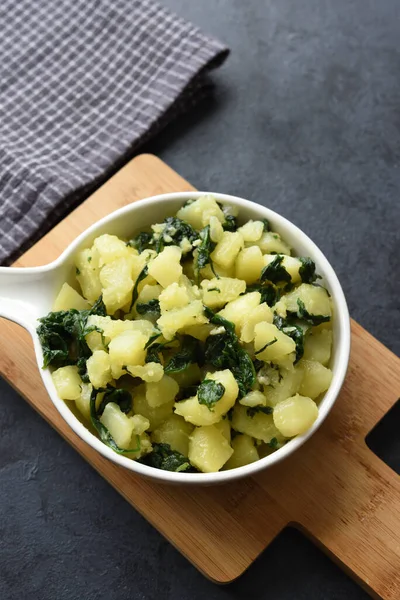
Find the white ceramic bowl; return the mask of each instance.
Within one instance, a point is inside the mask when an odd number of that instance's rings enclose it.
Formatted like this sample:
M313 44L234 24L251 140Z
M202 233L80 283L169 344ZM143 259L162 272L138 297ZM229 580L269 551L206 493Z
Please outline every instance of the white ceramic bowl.
M350 346L350 321L344 293L333 269L323 254L307 235L288 220L269 209L244 199L223 194L211 193L219 202L232 204L239 207L239 220L268 218L272 226L294 250L297 254L311 257L317 265L317 269L332 297L334 314L333 325L333 351L331 365L333 376L331 384L319 406L319 416L313 425L305 434L295 437L280 449L256 462L236 469L207 474L169 472L150 467L115 453L90 432L75 416L64 402L58 397L49 370L42 369L43 359L41 346L36 333L37 319L50 311L56 295L62 283L72 279L75 271L72 258L80 248L88 247L99 234L108 233L128 238L150 224L160 222L166 217L174 214L185 201L206 194L206 192L183 192L159 195L136 202L114 212L88 228L67 248L57 260L43 267L29 268L0 268L0 315L24 326L32 336L38 364L42 378L51 399L63 418L78 435L98 452L112 461L136 473L164 482L186 484L215 484L230 481L254 474L286 458L297 449L319 428L331 409L341 389L348 365Z

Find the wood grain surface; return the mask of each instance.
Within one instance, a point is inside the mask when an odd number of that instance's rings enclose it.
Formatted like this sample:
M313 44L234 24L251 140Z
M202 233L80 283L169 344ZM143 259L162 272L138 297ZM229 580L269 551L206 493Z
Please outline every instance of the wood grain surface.
M356 323L352 323L352 350L349 370L343 390L329 417L315 435L299 450L285 461L253 478L217 487L175 487L153 483L107 461L76 436L59 415L47 395L39 375L29 334L16 325L0 319L0 372L65 439L150 522L206 576L218 583L229 582L240 576L281 530L289 523L300 528L347 570L372 596L392 600L400 600L400 477L366 447L365 437L400 397L400 360ZM17 261L18 266L42 265L56 258L76 236L94 222L115 209L141 198L159 193L192 190L192 186L156 157L149 155L137 156Z

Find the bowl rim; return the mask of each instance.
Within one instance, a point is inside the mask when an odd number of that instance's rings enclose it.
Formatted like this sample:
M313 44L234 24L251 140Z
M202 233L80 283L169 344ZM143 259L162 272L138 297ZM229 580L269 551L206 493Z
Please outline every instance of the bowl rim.
M47 391L53 403L65 421L78 436L102 456L127 469L156 481L189 485L198 484L219 484L253 475L278 463L300 448L317 430L321 426L331 409L340 391L347 371L350 352L350 319L344 293L334 269L320 249L302 230L289 220L271 209L251 201L236 196L214 192L194 191L186 191L156 195L136 201L116 210L102 218L83 231L63 252L54 262L39 268L44 271L55 269L64 264L67 260L84 241L105 225L126 214L134 213L148 207L171 201L184 201L210 195L220 202L234 205L240 208L249 208L258 212L260 217L269 219L278 228L289 230L291 237L295 238L310 249L315 260L339 309L336 317L339 334L336 342L337 362L331 383L320 405L318 418L307 432L290 440L281 448L269 455L255 462L235 469L210 473L180 473L165 471L151 467L116 453L103 443L77 418L64 401L59 398L56 392L49 369L42 369L43 359L42 351L35 327L31 330L36 355L41 375Z

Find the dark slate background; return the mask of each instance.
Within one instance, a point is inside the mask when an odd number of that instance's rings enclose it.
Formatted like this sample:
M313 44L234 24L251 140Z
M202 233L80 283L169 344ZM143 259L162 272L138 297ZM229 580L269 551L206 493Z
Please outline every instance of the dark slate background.
M400 4L395 0L250 0L166 0L167 5L226 42L233 51L224 68L212 75L216 86L214 98L163 132L146 150L156 153L200 189L238 194L272 207L302 227L323 250L341 278L352 316L395 352L399 353L399 296L400 86ZM326 599L360 600L368 596L300 533L287 528L239 581L219 588L206 580L117 494L5 383L0 381L0 600L28 598L48 600L148 600L243 600L249 597L279 600ZM400 445L395 421L400 418L399 409L370 439L371 446L395 469L400 470Z

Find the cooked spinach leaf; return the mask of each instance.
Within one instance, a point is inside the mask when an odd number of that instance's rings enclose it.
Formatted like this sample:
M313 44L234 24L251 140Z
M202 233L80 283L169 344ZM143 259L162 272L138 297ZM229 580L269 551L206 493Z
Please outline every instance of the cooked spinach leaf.
M268 280L276 284L282 282L291 283L291 276L282 264L284 257L283 255L277 254L274 260L265 267L263 269L261 273L260 281L263 282Z
M190 336L182 336L180 347L178 351L168 362L164 369L164 373L176 373L185 370L192 363L197 363L201 365L203 362L203 358L201 355L201 351L199 341Z
M263 230L265 232L269 232L270 230L270 224L268 220L266 219L262 219L263 225L264 225Z
M246 293L253 292L259 292L261 295L260 303L265 303L270 307L274 305L280 298L280 291L271 281L265 281L261 284L255 284L247 286Z
M191 243L198 238L197 232L193 229L191 225L177 217L167 217L164 222L164 228L156 242L155 247L157 253L161 252L164 247L170 245L179 245L185 237Z
M87 320L90 315L96 315L105 316L106 310L101 296L96 302L91 309L79 311L75 309L71 309L67 311L50 312L48 315L39 319L40 324L37 330L38 336L42 347L44 359L43 367L52 366L57 368L68 365L78 365L83 376L84 376L85 366L86 359L91 356L91 352L85 340L85 336L92 331L100 331L97 327L87 327Z
M189 459L177 451L172 450L169 444L162 443L158 444L153 444L153 451L140 459L140 462L146 465L163 470L177 472L186 472L190 471L194 473L195 469L190 464Z
M298 310L297 315L298 313L299 318L303 319L307 322L315 326L321 324L321 323L330 321L330 316L318 315L311 314L306 310L304 302L299 298L297 300Z
M254 359L253 362L254 368L257 373L264 365L264 361L262 361L258 359Z
M153 235L151 232L147 232L143 231L138 234L138 235L127 242L127 245L137 249L139 253L141 253L146 249L147 249L153 245Z
M215 275L213 264L210 255L214 249L216 245L211 239L210 232L210 227L208 224L200 233L201 244L198 246L196 259L195 260L195 273L199 279L201 269L202 269L209 264Z
M299 268L299 272L302 282L310 284L314 282L318 278L320 278L320 276L316 274L316 267L315 263L311 258L307 257L298 257L301 263L301 267Z
M164 348L169 348L168 344L175 340L166 341L161 343L152 343L150 346L149 342L153 339L154 340L158 338L160 334L156 335L156 333L149 341L144 348L148 350L147 351L145 362L147 363L151 362L155 362L161 364L161 361L159 356Z
M102 415L107 404L111 402L118 404L122 412L127 413L132 409L132 398L131 394L128 390L121 388L115 388L111 386L107 386L105 393L97 412L98 415Z
M156 317L154 318L159 318L161 313L160 308L159 299L153 299L146 303L137 303L136 308L138 314L143 315L150 315Z
M296 345L296 356L295 363L297 363L302 357L304 353L304 332L302 328L298 325L291 325L282 327L282 331L288 336L292 338Z
M137 278L132 291L132 298L130 308L131 311L133 307L138 298L138 288L139 284L148 274L148 267L146 264L140 272Z
M237 220L235 216L231 215L225 215L225 222L223 223L223 227L224 231L236 232L237 228Z
M273 408L268 406L254 406L256 407L251 407L247 408L247 415L252 418L253 418L255 414L259 413L263 413L268 415L273 413Z
M276 337L274 339L269 342L266 343L262 348L255 352L255 355L259 354L264 351L267 347L271 346L277 342L278 341Z
M269 447L275 450L278 446L278 441L276 437L273 437L268 444Z
M209 410L213 410L215 405L223 396L225 392L225 388L223 384L214 380L209 379L205 379L200 385L197 392L198 396L198 400L199 404L205 405Z
M102 424L98 417L98 414L96 408L96 403L97 395L100 390L96 390L94 389L91 394L90 401L90 411L91 421L93 426L96 430L99 436L101 441L106 445L119 454L128 453L136 453L140 451L141 446L140 442L140 438L137 434L137 446L132 449L124 449L119 447L114 440L107 427Z
M184 388L181 388L177 395L175 399L175 402L179 402L187 399L191 397L196 396L198 388L198 385L192 385Z

